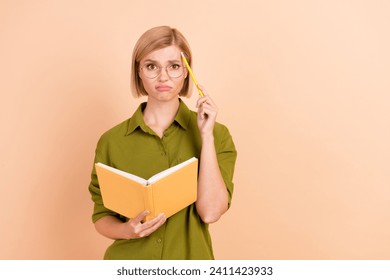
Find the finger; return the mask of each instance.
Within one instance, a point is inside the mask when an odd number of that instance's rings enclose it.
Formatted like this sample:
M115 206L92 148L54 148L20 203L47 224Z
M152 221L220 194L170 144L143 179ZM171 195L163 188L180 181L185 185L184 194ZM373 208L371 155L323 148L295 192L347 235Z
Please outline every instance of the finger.
M207 96L207 99L205 103L208 104L212 105L213 107L217 107L213 99L209 96Z
M199 114L201 120L205 120L205 119L209 120L210 119L214 120L216 119L216 115L217 115L215 111L213 110L203 109L205 110L202 110Z
M200 108L199 106L198 113L200 115L205 114L210 115L208 114L216 115L218 112L216 108L211 105L207 104L203 104Z
M133 224L136 224L141 223L142 219L143 221L145 217L151 213L147 210L145 210L143 211L137 215L134 219L131 220Z
M199 107L199 110L205 109L212 110L217 112L218 110L218 108L212 104L208 103L204 102L206 103L202 103Z
M142 225L143 229L140 231L139 236L142 237L148 236L155 231L163 224L165 223L166 219L165 215L161 214L159 216L152 220L148 221L147 225L146 223ZM153 223L148 223L151 222ZM145 226L147 227L144 227Z
M196 107L198 108L205 102L205 98L207 97L201 97L197 100Z
M197 86L202 92L204 96L208 96L207 92L204 87L204 86L198 84L198 86Z
M165 215L162 213L160 214L154 218L144 223L140 226L142 230L149 228L153 226L157 223L161 221L159 220L165 219Z
M197 101L196 107L198 107L198 108L202 106L202 105L206 103L210 104L212 102L208 101L210 100L208 96L203 96L205 97L200 97Z
M216 104L215 103L210 96L205 96L203 97L202 97L197 100L197 104L196 107L200 107L204 104L208 104L212 106L217 108Z
M196 106L198 107L201 103L205 102L205 99L206 101L208 96L207 92L202 85L198 85L197 88L198 90L202 91L203 95L204 96L200 95Z

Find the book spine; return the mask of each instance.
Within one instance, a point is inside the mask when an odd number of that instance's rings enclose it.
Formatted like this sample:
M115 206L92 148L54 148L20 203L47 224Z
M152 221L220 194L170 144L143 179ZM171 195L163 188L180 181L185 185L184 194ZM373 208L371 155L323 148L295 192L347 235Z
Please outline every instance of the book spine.
M144 193L143 198L144 196L144 202L145 210L147 210L151 213L146 217L146 221L147 221L156 217L155 209L154 207L153 190L152 185L148 185L143 188Z

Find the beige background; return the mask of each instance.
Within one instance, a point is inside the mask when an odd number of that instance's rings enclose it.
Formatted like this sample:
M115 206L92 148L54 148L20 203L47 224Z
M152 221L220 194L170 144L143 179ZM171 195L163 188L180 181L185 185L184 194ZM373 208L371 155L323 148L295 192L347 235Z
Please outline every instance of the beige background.
M235 177L236 185L232 208L218 223L211 226L216 258L221 259L390 259L390 115L389 110L390 74L390 2L386 0L268 1L263 0L243 1L118 1L75 0L59 1L0 0L0 105L0 179L0 259L100 259L110 241L96 234L90 219L92 205L87 188L97 140L103 132L131 115L141 100L134 99L129 92L129 73L132 49L139 36L146 30L157 25L171 25L182 31L192 46L194 57L194 70L200 83L205 86L220 108L219 120L230 128L239 152ZM186 102L193 109L197 97L194 93Z

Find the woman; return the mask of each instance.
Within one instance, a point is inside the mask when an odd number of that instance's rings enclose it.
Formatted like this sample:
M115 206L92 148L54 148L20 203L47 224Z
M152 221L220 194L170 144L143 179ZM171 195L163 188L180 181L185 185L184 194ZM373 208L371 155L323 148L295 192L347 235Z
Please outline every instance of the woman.
M131 118L119 124L102 135L96 147L95 162L101 162L144 178L148 178L159 172L193 157L197 157L199 161L198 188L198 198L196 202L167 219L163 214L147 222L141 222L148 212L144 211L133 219L128 219L104 207L95 170L93 169L89 189L95 204L92 218L97 231L104 236L115 240L105 253L104 259L214 259L208 224L216 222L229 208L233 190L232 181L236 156L235 146L227 128L223 125L216 122L217 107L208 94L197 100L197 112L190 111L180 97L189 95L190 88L189 76L181 57L182 51L191 66L191 52L187 41L179 31L166 26L149 29L140 37L133 51L132 76L131 80L133 92L138 96L147 96L147 102L141 104Z

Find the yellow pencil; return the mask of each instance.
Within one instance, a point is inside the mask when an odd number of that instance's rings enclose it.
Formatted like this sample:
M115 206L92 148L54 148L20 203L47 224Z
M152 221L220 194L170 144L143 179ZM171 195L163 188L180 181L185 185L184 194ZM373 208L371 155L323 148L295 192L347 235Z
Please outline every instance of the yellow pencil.
M192 71L191 68L188 63L186 58L185 57L183 52L181 52L181 55L185 65L195 85L198 91L200 96L202 97L204 96L203 92L200 88Z

